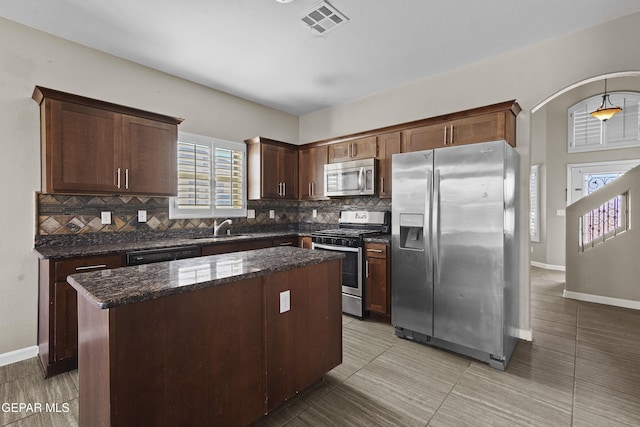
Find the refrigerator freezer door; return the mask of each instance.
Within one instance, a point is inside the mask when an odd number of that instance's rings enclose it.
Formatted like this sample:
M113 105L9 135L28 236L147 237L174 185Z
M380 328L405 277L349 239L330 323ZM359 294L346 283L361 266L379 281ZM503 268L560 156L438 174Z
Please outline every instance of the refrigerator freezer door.
M436 178L434 184L434 242L435 252L434 325L433 336L437 338L492 354L502 354L503 326L503 294L504 172L504 143L499 141L487 143L439 149L434 153L434 169ZM396 191L394 180L394 204Z
M433 282L431 238L431 222L433 151L425 151L393 155L392 160L393 203L392 208L392 322L394 326L408 329L431 336L433 332Z

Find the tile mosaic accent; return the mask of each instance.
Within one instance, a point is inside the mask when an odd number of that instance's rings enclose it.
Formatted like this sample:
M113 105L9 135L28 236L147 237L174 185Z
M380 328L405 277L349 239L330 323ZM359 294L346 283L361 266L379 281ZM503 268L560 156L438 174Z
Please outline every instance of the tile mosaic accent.
M169 219L169 197L62 195L37 193L37 221L36 246L76 242L80 239L86 243L111 240L117 241L126 237L120 233L127 233L126 240L146 239L205 235L211 231L214 219L210 218L194 219ZM314 201L268 200L248 201L248 209L255 209L255 218L233 218L233 223L230 227L232 233L291 230L300 231L312 231L320 229L337 227L340 211L352 209L383 210L391 210L390 199L380 199L376 197L353 197ZM112 224L102 225L100 217L102 211L110 211L112 215ZM147 210L147 222L143 223L137 221L137 210ZM275 219L269 218L269 210L275 210ZM312 215L314 208L317 212L317 218Z

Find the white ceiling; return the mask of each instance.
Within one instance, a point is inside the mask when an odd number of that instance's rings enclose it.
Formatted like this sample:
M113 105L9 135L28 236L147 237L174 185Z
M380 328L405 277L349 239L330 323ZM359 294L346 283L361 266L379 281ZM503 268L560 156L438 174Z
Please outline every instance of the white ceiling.
M298 0L285 4L270 0L0 0L0 16L152 68L297 115L301 115L378 92L529 45L583 29L609 20L640 11L640 0L330 0L331 4L349 18L349 22L322 37L314 35L299 19L321 0Z

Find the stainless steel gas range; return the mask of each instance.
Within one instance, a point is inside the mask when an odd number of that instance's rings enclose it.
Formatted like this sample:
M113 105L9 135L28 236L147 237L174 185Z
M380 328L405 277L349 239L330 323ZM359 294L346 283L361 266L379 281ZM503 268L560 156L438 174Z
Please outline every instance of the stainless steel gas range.
M345 254L342 267L342 301L343 313L362 318L364 314L364 288L365 266L363 249L365 237L390 233L390 212L376 211L340 211L339 228L319 231L312 233L312 248L316 250L323 250L341 252Z

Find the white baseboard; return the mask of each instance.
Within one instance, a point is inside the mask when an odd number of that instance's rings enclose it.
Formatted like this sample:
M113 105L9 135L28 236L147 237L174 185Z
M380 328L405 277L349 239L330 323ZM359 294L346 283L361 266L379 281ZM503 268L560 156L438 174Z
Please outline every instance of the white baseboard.
M565 266L559 265L554 265L531 261L531 266L532 266L549 270L561 271L565 271Z
M529 330L519 329L518 332L518 338L522 340L528 341L532 341L532 331L530 328Z
M29 347L5 353L0 354L0 366L4 366L10 364L24 360L34 357L38 355L38 346Z
M591 294L576 292L564 290L562 295L566 298L569 298L578 300L588 302L603 304L620 307L633 309L640 310L640 301L629 300L609 297Z

